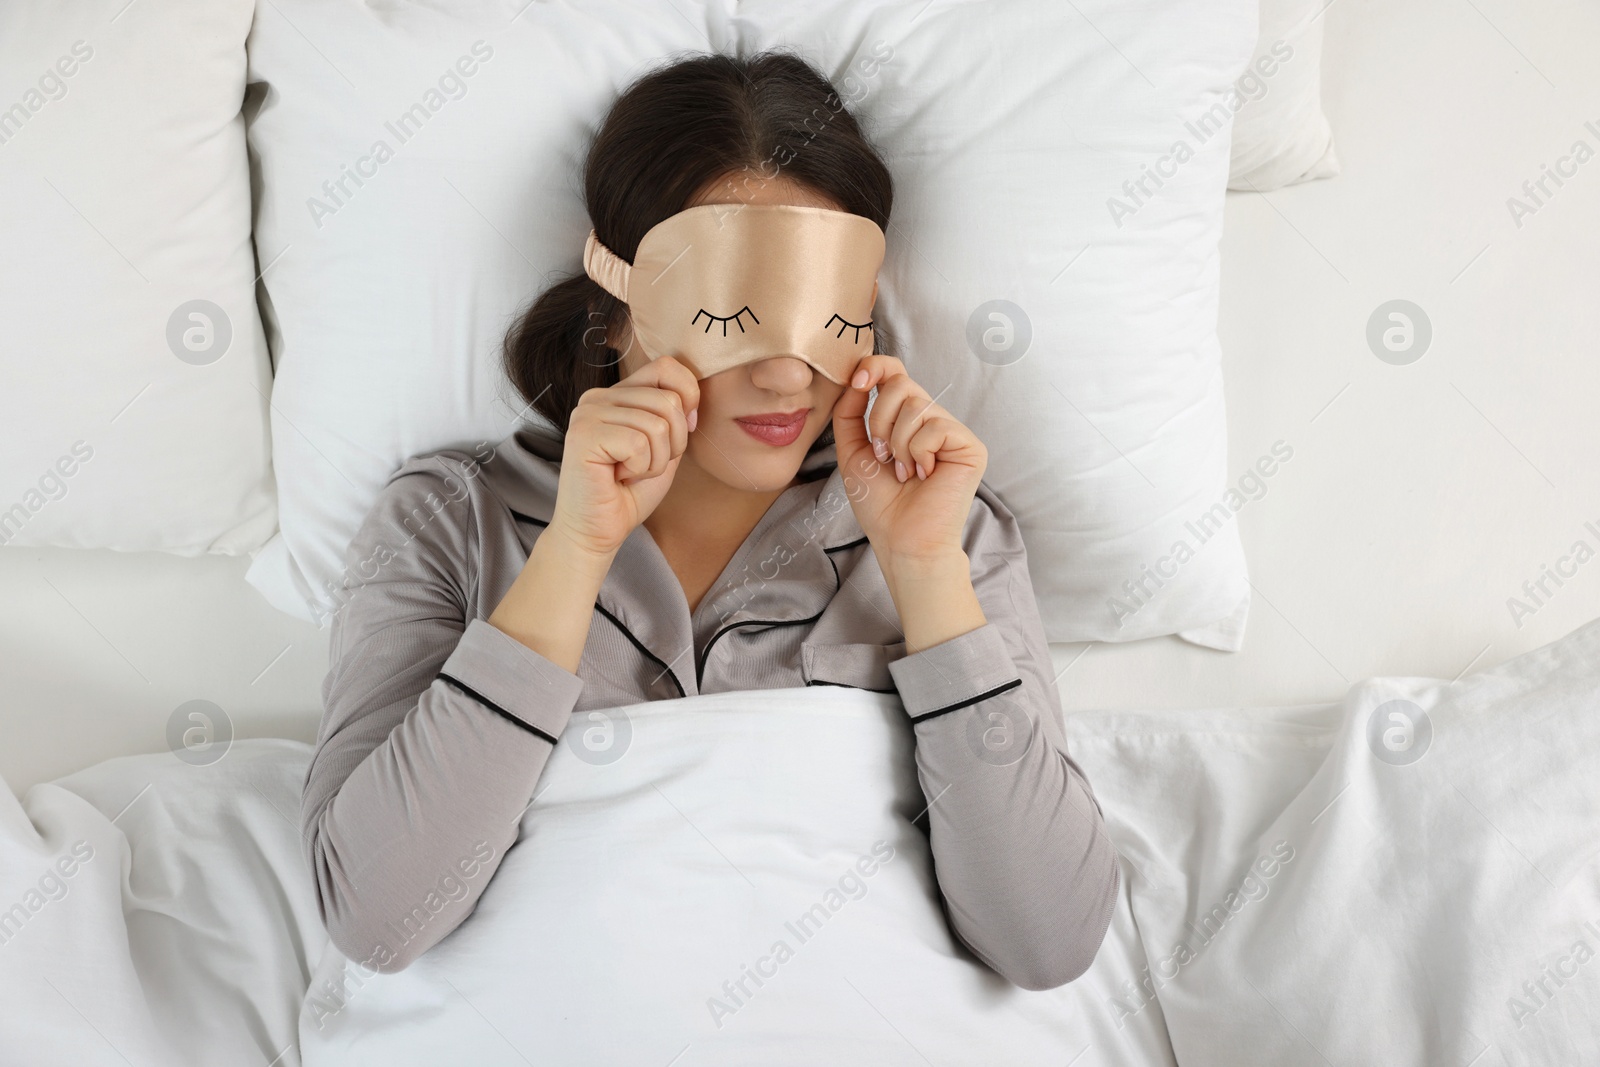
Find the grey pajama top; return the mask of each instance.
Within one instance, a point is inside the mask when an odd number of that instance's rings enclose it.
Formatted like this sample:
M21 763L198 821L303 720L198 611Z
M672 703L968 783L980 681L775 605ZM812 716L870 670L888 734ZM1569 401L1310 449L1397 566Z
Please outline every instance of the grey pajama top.
M827 684L898 693L914 728L917 777L931 806L918 822L927 835L951 930L982 962L1016 985L1038 990L1066 983L1088 969L1106 933L1119 889L1118 863L1090 785L1067 751L1059 696L1015 518L986 485L979 486L963 535L986 625L909 656L889 589L847 497L862 484L839 470L831 442L807 455L797 483L780 494L691 614L681 584L645 526L632 530L605 577L577 674L566 671L485 621L521 571L531 546L552 517L563 445L545 432L525 427L498 445L442 451L408 460L387 484L346 554L346 572L332 625L330 671L323 682L324 716L303 793L302 831L320 909L333 944L351 960L386 973L402 969L470 916L489 877L460 879L468 888L404 943L395 933L458 860L486 840L493 847L488 876L513 843L552 748L574 712L705 693Z

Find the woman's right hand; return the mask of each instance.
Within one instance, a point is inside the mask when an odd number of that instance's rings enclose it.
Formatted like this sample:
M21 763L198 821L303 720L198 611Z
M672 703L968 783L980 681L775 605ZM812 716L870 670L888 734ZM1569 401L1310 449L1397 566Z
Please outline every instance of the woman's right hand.
M569 419L551 529L558 529L578 548L605 559L613 555L632 531L649 516L668 491L695 424L699 399L699 384L690 370L671 356L656 358L613 386L590 389L582 394Z

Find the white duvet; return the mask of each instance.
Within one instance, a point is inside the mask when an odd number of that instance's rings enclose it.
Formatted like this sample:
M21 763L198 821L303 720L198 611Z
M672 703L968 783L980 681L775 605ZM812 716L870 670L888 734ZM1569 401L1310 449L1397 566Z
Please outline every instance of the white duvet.
M1082 1052L1078 1065L1170 1063L1159 1011L1120 1031L1102 1004L1145 963L1125 901L1093 969L1059 991L1028 992L1002 981L956 946L940 911L926 840L911 821L926 806L911 765L911 730L896 697L837 687L718 694L630 707L611 723L576 718L545 771L521 833L469 921L402 973L374 976L330 952L318 969L300 1026L305 1064L605 1064L708 1065L996 1063L1057 1067ZM607 729L611 762L588 763L584 734Z
M1600 621L1549 646L1452 685L1427 679L1374 679L1355 686L1340 704L1314 708L1086 715L1069 721L1074 756L1090 775L1125 863L1125 895L1095 966L1065 989L1027 993L998 981L953 942L938 906L926 843L910 821L924 806L910 767L910 733L893 697L833 687L715 695L625 708L610 724L613 760L601 763L585 743L608 725L577 717L546 771L521 833L471 919L405 972L380 976L342 959L321 933L296 837L298 790L310 750L294 742L241 741L214 766L192 767L168 755L119 758L0 804L0 1063L11 1064L751 1064L1173 1064L1393 1064L1583 1064L1600 1062L1600 778Z

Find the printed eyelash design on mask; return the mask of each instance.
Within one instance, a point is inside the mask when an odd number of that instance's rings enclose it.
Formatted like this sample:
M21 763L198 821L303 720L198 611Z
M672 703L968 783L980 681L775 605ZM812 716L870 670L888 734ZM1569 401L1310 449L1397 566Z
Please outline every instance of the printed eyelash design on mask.
M842 324L836 336L841 338L845 328L850 328L856 331L852 343L858 343L860 331L864 329L872 329L873 323L870 319L868 323L859 325L850 323L839 315L835 314L824 327L826 331L836 319Z
M708 321L704 332L708 333L714 322L723 322L723 336L727 337L727 322L732 321L738 325L741 333L745 332L743 325L739 320L742 315L748 313L756 324L760 324L758 320L747 304L732 316L717 316L702 308L691 321L691 325L696 324L702 315L706 316Z

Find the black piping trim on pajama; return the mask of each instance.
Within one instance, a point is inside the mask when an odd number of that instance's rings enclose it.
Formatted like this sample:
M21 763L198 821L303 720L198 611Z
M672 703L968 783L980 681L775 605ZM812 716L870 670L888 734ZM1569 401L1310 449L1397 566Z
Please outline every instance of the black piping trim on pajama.
M559 740L541 729L523 720L452 676L441 671L436 677L485 707L508 719L517 725L555 746Z
M864 691L887 694L893 694L899 691L893 688L887 689L880 689L862 686L855 686L845 683L816 679L805 682L807 686L820 685L853 688Z
M817 614L799 620L747 620L727 625L714 634L696 659L696 673L697 683L703 679L704 659L716 641L727 632L740 627L753 625L772 626L787 626L813 622L823 614L820 610ZM681 697L687 695L683 685L669 665L649 650L616 616L597 601L594 607L614 625L640 653L659 666L672 678ZM823 548L825 555L869 542L869 538L865 535L848 543ZM826 555L835 574L835 596L842 586L840 575L831 555ZM512 510L511 514L515 517L543 525L547 524ZM896 692L896 690L869 690L876 692Z
M865 535L855 540L839 545L824 547L823 552L829 553L855 547L868 542L869 538Z
M507 509L515 520L527 522L534 524L542 528L550 525L547 521L538 519L515 510L508 507Z
M853 686L843 683L821 680L807 681L807 686L814 685L828 685L861 689L859 690L888 694L895 694L899 692L897 688L882 689L860 686ZM831 553L857 547L869 543L869 537L865 535L849 542L838 545L824 547L823 552ZM837 569L835 565L836 581L838 580Z
M670 665L654 654L641 642L628 629L615 615L596 601L594 608L617 627L621 632L639 652L661 667L663 671L671 677L681 697L686 696L686 692L681 682L672 670Z
M769 627L790 626L814 622L826 610L827 604L813 616L792 620L747 620L729 624L716 631L707 642L705 647L696 657L696 671L697 683L703 681L703 665L711 649L719 638L734 629L745 626L758 625ZM838 593L843 584L836 565L830 554L827 558L834 573L835 583L834 596ZM830 604L833 597L829 597Z
M971 697L925 713L912 718L911 722L915 724L967 707L985 700L1022 685L1022 679L1019 677Z

